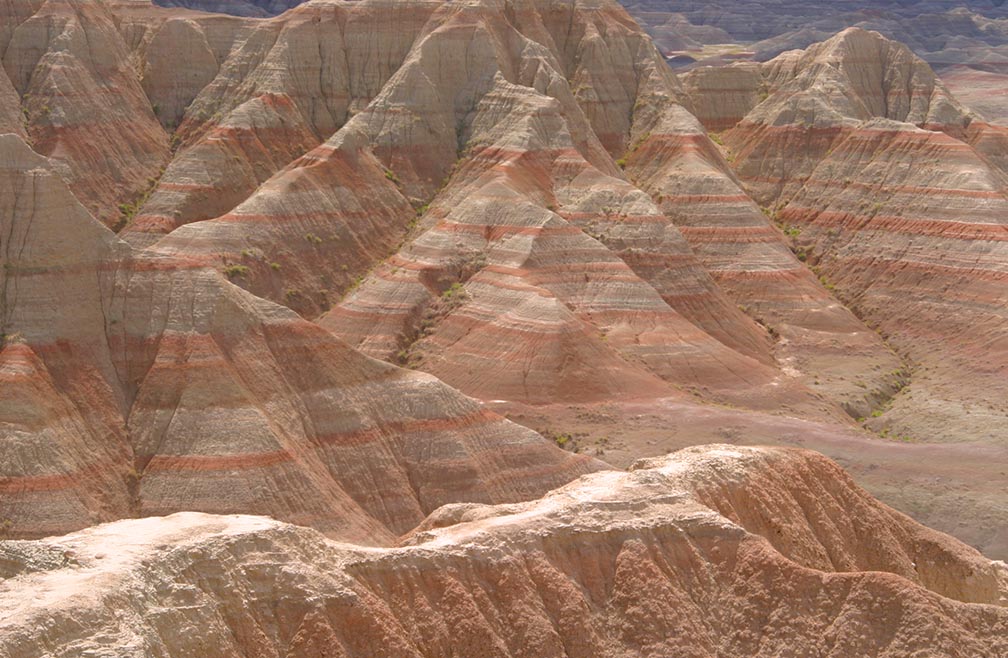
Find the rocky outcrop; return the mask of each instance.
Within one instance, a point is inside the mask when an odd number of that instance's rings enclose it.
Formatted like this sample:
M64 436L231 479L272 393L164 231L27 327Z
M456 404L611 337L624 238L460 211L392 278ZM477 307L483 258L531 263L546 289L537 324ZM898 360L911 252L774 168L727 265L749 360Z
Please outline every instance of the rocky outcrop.
M156 179L169 157L168 137L158 123L129 60L127 48L116 26L115 17L104 1L92 2L73 0L66 2L41 2L9 3L3 8L2 21L10 26L2 38L3 68L20 96L28 134L36 151L60 163L72 189L90 211L108 226L118 225L125 211L120 206L131 206Z
M682 75L682 85L691 102L694 116L711 132L720 132L731 128L741 121L752 109L769 96L769 84L764 78L759 64L746 62L723 66L707 66L695 68Z
M305 125L291 99L284 95L262 95L240 106L196 144L181 151L172 161L137 217L125 227L121 237L135 247L144 248L155 243L166 234L186 224L218 217L235 208L276 172L317 145L317 138Z
M888 435L910 438L992 440L1005 412L997 400L1003 395L1002 374L1006 359L1001 348L1004 325L996 317L1005 300L999 291L1004 259L1000 247L1004 227L997 210L1004 201L1005 180L999 152L1005 138L999 128L980 122L954 99L922 60L877 34L851 29L805 51L788 52L762 66L762 78L770 94L723 136L740 179L755 198L770 206L773 218L790 234L795 252L867 323L881 333L911 367L890 372L895 378L858 379L875 408L869 426ZM894 362L875 361L871 368L880 374ZM868 416L867 408L851 407L856 415Z
M115 523L39 542L0 542L8 585L0 596L0 656L29 656L41 643L55 657L82 651L179 655L207 650L238 655L426 655L438 651L491 656L742 655L765 656L813 650L824 656L903 655L932 650L948 656L996 655L1004 651L1008 586L1004 564L989 562L964 545L927 530L871 499L827 460L805 452L709 446L639 464L631 473L601 473L585 477L534 502L507 506L450 505L436 511L397 548L369 549L328 541L316 532L259 517L188 514Z
M14 134L0 135L0 262L0 307L4 345L0 351L0 416L3 426L0 513L6 533L35 535L49 534L130 515L131 501L127 483L132 467L122 416L126 403L107 334L116 330L111 316L128 249L87 213L48 162Z
M398 254L371 274L351 296L320 323L375 356L410 362L483 399L513 399L541 403L554 399L585 400L616 394L633 397L669 395L671 388L646 375L648 371L668 382L760 406L787 394L798 404L819 411L820 403L781 386L773 371L755 359L739 354L693 325L607 247L633 240L632 230L618 228L623 221L646 224L658 213L647 197L620 180L593 167L582 154L567 127L563 103L507 82L498 74L494 88L482 97L466 129L468 154L421 220L422 231ZM684 270L696 276L674 283L681 290L693 284L716 303L723 300L706 274L696 266L683 242L672 235L666 247L676 249Z
M133 0L27 1L0 8L0 266L0 655L484 655L999 655L1008 651L1006 568L876 502L826 459L802 451L716 446L666 453L700 441L780 442L826 449L887 499L992 551L1004 550L1004 494L995 480L1005 417L1007 132L964 109L909 50L858 29L770 61L675 76L628 14L610 0L311 1L271 19L225 16ZM666 455L614 471L588 453L626 467L641 455Z
M2 318L6 344L0 355L3 389L1 413L5 426L0 514L6 533L24 537L59 532L125 516L163 514L185 509L222 513L256 510L358 541L376 544L411 527L440 504L463 499L485 502L516 500L535 496L600 464L560 450L529 430L510 423L432 378L371 360L295 314L240 290L211 268L157 254L138 257L80 206L47 161L11 134L0 139L0 180L5 187Z
M340 293L398 246L417 215L358 133L346 129L293 163L290 167L262 185L256 193L223 216L213 220L193 223L179 228L152 247L154 251L200 261L221 269L236 283L260 295L286 305L310 317L329 309Z
M793 194L815 166L848 131L873 118L882 118L946 132L962 138L972 118L944 87L929 66L903 45L888 40L877 33L852 28L806 50L787 52L763 65L762 75L772 94L752 110L741 122L725 135L725 142L736 155L734 167L758 203L771 207Z
M765 359L771 354L784 372L820 392L855 418L869 415L886 392L891 392L899 382L900 360L857 318L841 305L803 262L807 254L790 246L788 237L747 194L730 169L726 156L707 136L693 118L681 110L669 112L625 158L627 175L660 205L665 223L675 225L707 271L731 300L760 324L764 333L752 351ZM725 326L727 314L720 313L699 322L703 326ZM746 335L731 327L731 341Z
M331 136L351 115L364 107L398 68L417 35L437 5L433 3L373 1L360 3L313 2L274 20L250 23L236 19L181 18L160 23L142 53L146 59L145 88L160 91L162 118L178 127L174 138L182 147L127 232L127 239L136 246L148 246L178 226L223 215L252 194L256 188L287 165ZM176 44L188 41L202 60L193 66L195 80L189 79L178 90L176 61L164 57L159 44ZM213 33L237 33L232 49L222 53L213 49Z
M1006 204L1004 175L966 144L947 135L877 120L850 134L818 165L800 192L779 212L782 220L802 229L797 241L820 271L913 364L912 381L873 426L891 435L949 440L997 440L997 427L1004 423L1004 376L1008 362L1004 339L1008 328L999 314L1005 303L1005 245L1008 233L1001 208Z
M641 192L622 180L612 158L682 92L653 47L619 8L603 3L581 3L574 7L527 3L509 10L488 1L438 8L428 4L395 4L418 38L409 51L409 29L399 41L369 40L359 61L358 35L382 33L389 10L384 4L315 2L249 30L187 110L178 134L185 143L124 238L134 246L222 270L237 284L313 318L353 289L353 296L332 313L325 326L375 357L417 365L480 397L548 401L552 396L669 395L677 385L716 398L771 408L785 399L815 416L834 411L773 368L764 331L724 296L676 230ZM325 32L324 58L347 62L333 80L305 74L288 62L291 51ZM529 351L540 312L552 315L548 350L536 349L526 368L489 380L477 377L476 362L509 369L514 355ZM150 61L168 22L133 40ZM441 298L471 281L507 293ZM511 342L476 340L473 326L499 326ZM538 216L512 217L506 205L522 198ZM324 144L295 161L297 151L339 126ZM515 307L527 308L525 320L505 317ZM516 172L497 180L492 172L510 166ZM554 298L549 312L540 306L544 294ZM464 230L472 242L449 242ZM411 283L387 284L401 272ZM195 27L175 30L197 40ZM206 32L206 20L184 16ZM454 216L441 223L448 206L456 206Z
M0 133L13 133L27 140L27 135L24 115L21 108L21 101L20 97L7 77L6 72L0 70Z

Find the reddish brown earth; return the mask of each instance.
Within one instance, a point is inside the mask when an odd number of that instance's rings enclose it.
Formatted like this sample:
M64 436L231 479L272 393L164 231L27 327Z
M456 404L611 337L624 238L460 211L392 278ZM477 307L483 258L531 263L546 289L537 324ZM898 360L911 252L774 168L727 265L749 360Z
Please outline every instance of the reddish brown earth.
M1002 141L1001 129L983 124L953 98L922 60L876 34L849 30L803 53L788 53L762 66L762 79L770 94L724 136L734 156L733 167L753 197L774 210L772 217L792 234L794 246L831 289L888 342L907 364L899 394L881 406L869 425L884 432L925 441L1004 441L1007 354L1003 311L1007 287L1004 253L1005 174L992 149ZM822 93L839 85L846 95Z
M330 655L419 656L446 653L475 656L721 655L776 656L786 651L831 656L995 656L1008 651L1008 570L960 543L917 524L865 494L834 463L806 451L712 445L638 463L629 471L588 475L534 502L500 506L450 505L440 509L394 547L376 549L334 542L314 531L258 517L178 514L163 518L124 521L33 542L0 542L7 587L0 594L0 656L29 656L41 645L53 656L105 653L160 655Z
M129 58L129 53L116 25L116 18L107 3L78 0L47 2L35 0L6 4L2 11L5 29L0 32L0 44L6 76L18 94L29 139L37 153L53 158L63 168L72 190L97 218L109 225L116 223L118 203L131 203L154 180L169 158L169 139L156 118Z
M31 1L0 5L0 455L0 533L0 613L0 656L94 653L268 655L776 655L819 647L827 655L1000 655L1005 634L1005 566L878 503L826 458L800 451L719 446L667 453L701 443L782 444L825 452L882 501L997 558L1007 556L1008 245L1008 131L967 108L909 48L858 28L766 61L673 74L652 41L621 7L607 0L434 3L426 0L313 0L272 18L219 15L131 0Z
M376 541L409 528L442 503L461 498L489 502L532 497L600 464L549 445L532 432L507 422L429 376L402 370L368 358L290 311L250 295L198 263L136 254L87 214L46 160L13 135L0 137L0 179L5 187L4 234L7 238L2 283L6 345L0 355L4 368L5 467L0 512L9 536L37 536L125 516L162 514L184 509L223 513L252 509L360 541ZM74 316L56 311L75 307Z

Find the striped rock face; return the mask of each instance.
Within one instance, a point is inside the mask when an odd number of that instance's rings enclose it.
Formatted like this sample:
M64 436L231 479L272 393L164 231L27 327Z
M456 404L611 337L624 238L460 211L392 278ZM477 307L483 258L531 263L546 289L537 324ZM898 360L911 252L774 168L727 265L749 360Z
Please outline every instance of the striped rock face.
M438 4L430 2L392 2L381 0L363 3L314 2L273 21L251 21L194 13L170 14L132 10L130 32L135 54L145 62L143 82L164 126L175 130L173 140L178 152L150 192L150 197L122 235L130 243L144 248L182 224L218 217L235 208L276 172L324 141L373 98L400 65L415 38ZM174 51L181 46L189 52L190 65L181 67Z
M221 274L198 263L160 255L138 256L86 212L47 161L14 135L0 137L0 175L4 244L2 288L4 348L0 353L0 416L4 426L0 510L5 533L17 536L47 534L115 518L196 510L221 513L253 510L364 543L382 543L409 529L442 504L462 500L489 502L526 499L600 466L595 461L560 450L531 431L508 422L431 377L369 359L300 317L229 284Z
M1008 129L978 120L905 47L858 29L767 62L674 75L640 27L612 0L387 0L231 3L231 16L129 0L20 0L0 4L0 578L0 658L36 655L614 655L1001 655L1008 632L1005 567L873 500L826 458L794 450L716 446L668 453L703 441L792 444L827 450L886 500L1001 557L1008 554L1008 496L996 478L1006 460Z
M0 420L3 457L0 504L7 532L37 536L131 515L128 489L129 449L122 417L127 401L119 381L106 331L112 329L109 316L128 249L91 217L44 158L33 151L15 134L0 135L0 217L3 239L0 307L3 313L4 348L0 352Z
M533 402L601 400L612 397L658 397L672 394L671 384L705 387L714 395L758 405L785 395L773 370L756 359L734 351L692 323L607 246L640 240L637 225L649 231L660 213L649 199L624 181L601 172L581 157L565 128L560 104L499 79L497 86L482 99L474 115L472 131L485 137L454 175L420 224L430 227L411 240L406 248L370 276L346 301L319 322L372 355L412 363L479 397ZM685 243L674 232L666 244L695 277L684 276L666 296L687 307L691 288L720 301L715 285L694 261Z
M218 268L243 288L314 319L332 308L322 324L371 356L420 367L483 399L590 401L613 395L666 398L684 388L703 398L832 419L844 416L838 405L777 368L767 331L726 296L675 226L645 193L626 181L613 159L685 94L650 42L620 8L608 3L499 5L488 1L443 5L376 1L351 5L315 1L268 22L128 7L119 9L131 52L144 62L144 87L158 102L162 124L176 125L176 155L121 237L152 255ZM175 42L187 43L196 76L181 79L167 58ZM496 295L470 295L469 281ZM490 363L499 371L492 379L480 375Z
M802 228L797 243L807 250L824 277L913 365L908 385L873 424L881 431L947 441L999 441L1008 413L1004 405L1008 367L1008 329L1003 312L1008 298L1008 231L1005 175L968 145L945 134L881 121L869 123L847 136L817 168L803 189L780 212L781 220Z
M598 400L614 395L662 397L683 386L712 398L759 407L776 407L786 402L814 415L839 413L772 367L766 333L723 295L677 230L646 195L626 182L605 152L621 150L631 139L631 123L646 125L680 90L649 45L604 7L583 6L560 22L564 9L527 8L510 19L493 8L471 4L439 18L443 22L423 38L372 105L348 125L373 132L374 152L389 164L406 196L426 198L438 180L443 182L401 251L377 269L320 323L372 355L418 366L481 398L533 402ZM639 52L635 66L610 56L605 66L593 67L587 54L598 48L625 54L630 43ZM475 43L464 71L444 55ZM579 78L598 75L592 94L606 98L605 103L587 98ZM626 96L623 78L635 75L636 96ZM607 39L599 43L597 23L608 20ZM412 91L437 83L430 95ZM632 117L632 122L609 120L615 115Z
M807 452L714 445L644 462L629 472L588 475L536 502L502 506L454 505L440 509L398 547L377 549L333 542L311 530L257 517L183 513L164 518L123 521L41 541L0 543L5 588L0 597L0 653L29 656L40 643L52 656L113 652L130 655L320 655L423 656L443 652L476 656L779 655L788 651L834 657L938 652L948 656L997 655L1006 651L1008 571L966 546L923 527L865 495L833 462Z
M877 33L852 28L806 50L786 53L763 65L763 84L770 96L756 106L726 136L726 143L736 154L734 167L756 200L763 205L772 206L794 194L819 162L848 131L873 118L882 118L946 132L955 137L962 137L971 119L967 111L953 98L928 65L905 46L888 40Z
M763 359L773 358L786 373L839 404L853 417L868 416L902 381L902 364L882 340L837 301L804 263L805 254L791 249L789 236L781 231L748 195L722 153L693 118L681 110L670 112L641 139L626 159L627 176L659 204L663 226L675 226L727 298L766 327L774 341L728 327L729 338L721 339ZM717 308L706 302L698 305L711 315L694 319L702 326L710 326L715 337L729 313L711 312ZM648 273L650 280L661 283L666 277ZM655 256L660 263L668 256L659 250Z
M1000 442L1008 413L1003 403L1006 394L1005 301L1005 184L1003 128L984 123L957 102L925 63L904 48L875 34L853 28L807 50L787 53L765 64L756 78L751 67L732 67L728 81L744 78L740 86L767 95L723 136L741 183L785 231L794 253L896 352L864 358L866 368L854 375L854 383L870 391L862 404L848 407L853 415L872 416L867 426L886 435L923 440ZM709 103L723 85L713 70L689 76L698 95L695 105ZM867 357L867 346L880 343L854 324L850 328L862 339L842 343ZM801 268L802 278L809 282L809 269Z
M28 138L37 152L54 159L82 203L102 222L112 226L119 220L119 203L133 203L157 176L169 157L168 136L159 124L129 61L129 54L115 24L115 17L106 3L77 0L53 2L32 0L5 4L0 14L5 29L0 30L0 45L6 77L18 94ZM0 81L0 95L7 84Z

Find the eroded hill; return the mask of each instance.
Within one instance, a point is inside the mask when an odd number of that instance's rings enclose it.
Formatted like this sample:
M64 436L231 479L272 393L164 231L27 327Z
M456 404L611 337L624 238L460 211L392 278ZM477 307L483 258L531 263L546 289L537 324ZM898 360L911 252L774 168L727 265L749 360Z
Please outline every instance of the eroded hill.
M909 48L858 28L768 61L673 74L653 42L620 6L607 0L310 1L271 19L152 7L146 0L31 2L5 4L0 14L0 320L0 517L4 572L12 577L0 598L0 646L12 656L92 650L175 655L216 646L240 654L413 653L631 655L692 651L697 655L759 655L828 638L829 655L900 655L938 643L948 655L981 655L1004 638L1004 566L873 501L833 464L808 452L726 447L670 451L706 441L796 444L830 453L883 500L998 557L1008 551L1008 497L1003 486L1008 420L1004 132L965 107ZM774 613L770 636L751 626ZM629 473L613 468L657 456Z
M995 656L1006 651L1008 571L960 543L928 530L870 498L829 461L804 451L708 446L641 463L628 473L613 472L588 475L534 502L505 506L455 505L440 509L395 548L369 549L328 540L315 531L257 517L177 514L161 519L120 521L66 536L28 542L0 542L1 564L9 586L0 595L0 656L27 656L43 645L53 657L113 651L118 655L183 655L213 651L216 655L357 656L420 656L449 653L477 656L707 656L730 655L766 656L813 651L822 656L898 656L933 652L945 656Z

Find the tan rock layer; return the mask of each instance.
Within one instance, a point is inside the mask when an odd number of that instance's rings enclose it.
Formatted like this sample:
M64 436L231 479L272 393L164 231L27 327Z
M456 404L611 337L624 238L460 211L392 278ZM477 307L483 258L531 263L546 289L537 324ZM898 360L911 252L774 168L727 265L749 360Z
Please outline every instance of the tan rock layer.
M451 505L438 511L399 548L369 550L325 540L315 532L256 517L215 517L191 513L105 525L72 535L27 543L0 542L8 585L0 597L0 655L21 658L43 644L55 657L85 650L140 654L218 653L240 655L418 656L444 652L475 656L778 655L784 651L832 656L909 654L936 651L948 656L997 655L1006 650L1005 565L985 560L969 547L919 526L868 497L827 460L805 452L708 446L653 460L628 473L601 473L586 477L533 503L504 506ZM783 525L767 525L767 515L794 508L804 511ZM833 562L817 556L828 545ZM939 564L944 578L930 578Z
M168 137L158 123L130 63L127 48L116 28L115 17L105 2L70 2L16 3L4 5L3 21L13 26L4 45L3 67L21 97L29 134L35 150L61 163L73 191L102 222L111 226L120 222L120 204L133 204L168 161ZM36 10L27 16L18 12L32 6Z
M0 353L3 468L0 472L0 513L6 534L36 536L132 515L158 515L186 509L224 513L253 509L364 543L386 543L440 505L462 499L485 502L518 500L535 496L600 465L588 458L562 451L529 430L510 423L429 376L408 372L363 356L318 327L227 282L222 275L197 263L155 254L139 257L85 211L45 160L12 134L0 138L0 183L7 191L0 213L4 226L0 306L6 343Z

